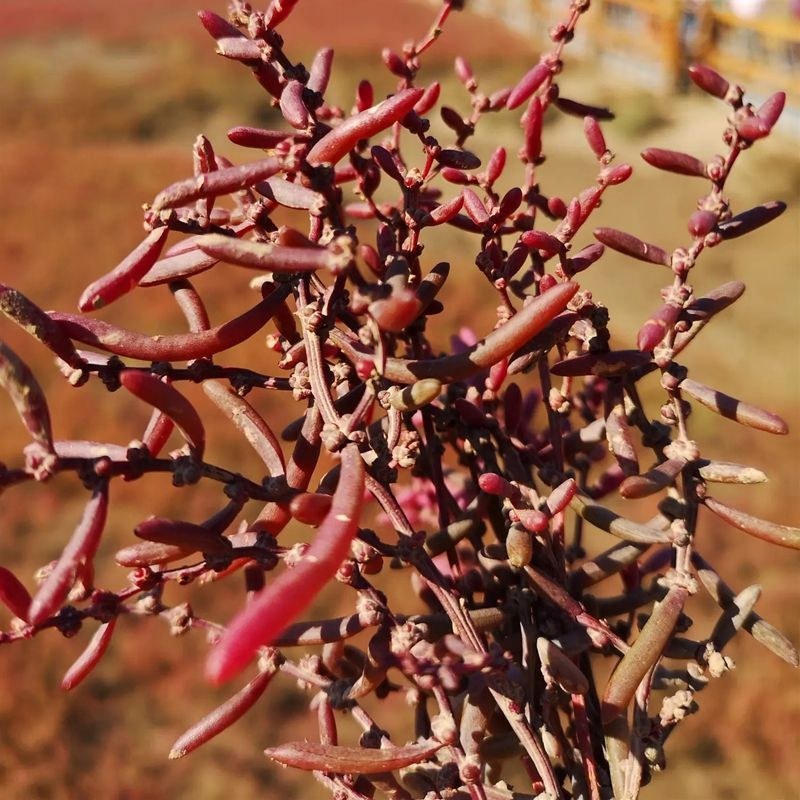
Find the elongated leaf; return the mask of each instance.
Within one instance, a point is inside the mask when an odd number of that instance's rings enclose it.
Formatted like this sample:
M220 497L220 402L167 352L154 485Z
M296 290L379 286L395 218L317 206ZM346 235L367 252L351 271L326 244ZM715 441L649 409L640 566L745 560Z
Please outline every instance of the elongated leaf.
M340 478L329 513L320 527L305 557L296 566L273 581L236 617L211 653L206 666L206 676L215 683L221 683L239 672L251 659L259 647L266 645L303 611L307 608L319 592L334 575L349 551L351 541L356 531L361 510L364 485L364 466L357 447L350 443L342 452L342 466Z
M340 773L371 774L396 770L430 759L445 743L433 740L419 744L379 749L326 745L310 742L290 742L264 751L268 757L284 765L306 770L321 770Z

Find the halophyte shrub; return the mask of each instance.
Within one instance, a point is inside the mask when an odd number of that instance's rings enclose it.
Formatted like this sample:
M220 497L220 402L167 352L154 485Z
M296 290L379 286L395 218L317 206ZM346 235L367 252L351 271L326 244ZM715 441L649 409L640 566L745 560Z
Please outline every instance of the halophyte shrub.
M719 461L693 438L690 414L698 406L750 428L782 436L788 429L780 417L703 383L680 362L686 347L702 347L704 327L743 295L743 282L709 286L700 266L704 251L752 233L784 212L780 201L734 212L724 191L738 157L773 130L786 99L779 91L755 109L737 87L703 64L690 67L692 81L727 109L722 153L708 159L652 146L641 153L647 164L705 185L706 193L688 213L686 242L673 250L642 240L623 227L595 227L592 244L573 246L601 202L633 174L630 164L616 163L601 128L612 112L559 94L564 52L590 2L565 3L565 19L551 30L552 48L514 85L486 95L466 58L456 58L455 71L471 107L466 118L440 98L440 84L419 82L425 55L460 2L443 0L427 35L382 56L397 89L379 98L366 78L357 85L352 110L325 101L335 54L321 48L308 69L292 60L279 28L297 2L273 0L264 12L234 1L226 18L205 10L198 15L222 56L249 69L283 116L279 130L234 126L227 137L252 157L231 164L201 134L193 144L194 175L165 187L144 209L145 238L120 264L82 291L78 313L46 312L11 286L0 285L0 309L52 352L63 375L76 389L91 380L133 395L153 410L146 431L121 431L118 442L58 439L51 427L46 397L22 357L0 342L0 378L31 439L20 456L0 468L2 489L71 472L89 494L83 515L56 560L39 571L36 587L0 567L0 598L15 617L0 639L7 644L55 630L69 638L85 624L96 631L61 683L69 691L85 680L108 647L120 616L161 616L175 634L199 629L212 644L205 674L217 684L254 670L247 684L175 741L170 758L188 755L248 711L279 673L312 694L320 741L288 741L265 751L274 762L310 772L336 798L604 798L633 798L664 763L664 744L707 683L733 667L724 647L740 629L795 668L799 655L788 639L754 610L761 587L731 588L703 556L703 518L707 513L773 545L799 549L800 530L752 516L715 498L713 485L761 483L766 476L754 467ZM219 494L219 511L204 521L145 517L115 558L122 571L116 588L95 586L94 561L106 526L112 483L156 473L180 487L203 482ZM610 248L664 272L666 287L642 313L634 349L618 349L609 335L610 310L579 283ZM469 242L497 320L480 338L456 327L438 296L452 265L427 245L436 226L452 226ZM552 113L578 117L598 171L574 198L539 185L538 170L546 155L543 119ZM187 321L185 333L154 335L121 328L93 313L137 289L139 296L166 286ZM204 419L181 387L195 382L263 461L262 475L206 461ZM242 291L257 293L237 317L213 326L192 279L222 262L243 268ZM186 603L167 607L163 594L167 584L214 586L221 580L242 581L242 610L231 620L202 618ZM520 119L517 139L501 142L485 164L468 148L493 113ZM246 397L275 391L297 406L297 421L278 434ZM283 373L269 375L258 360L228 364L226 351L265 332ZM323 587L336 581L353 607L344 617L307 620L307 611ZM413 741L393 741L390 723L370 711L399 692L406 698ZM719 604L719 620L707 638L693 638L686 605L701 591ZM654 517L638 522L610 509L612 497L660 499ZM660 376L662 406L647 409L638 386L652 372ZM347 713L364 732L357 743L339 743L337 717ZM308 528L307 543L286 547L279 535L292 519ZM588 553L583 531L591 525L609 534L608 550ZM434 349L427 331L453 335L450 353ZM506 162L523 164L521 183L508 187ZM174 452L162 452L174 430L185 443ZM252 522L239 521L246 503L259 508ZM390 567L398 574L381 590L379 572ZM431 118L444 122L445 137L431 135ZM399 613L411 596L424 611Z

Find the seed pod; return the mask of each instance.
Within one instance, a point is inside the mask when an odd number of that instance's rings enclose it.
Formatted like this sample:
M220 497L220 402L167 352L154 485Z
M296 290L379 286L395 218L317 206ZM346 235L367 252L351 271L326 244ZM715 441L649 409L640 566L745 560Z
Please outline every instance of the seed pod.
M593 525L624 540L640 544L670 543L672 541L669 532L648 524L639 524L618 515L609 509L591 501L588 497L577 493L570 503L570 507L583 519Z
M546 681L551 678L566 694L585 694L590 690L587 678L566 654L554 643L543 637L538 637L536 643L537 651L541 664L541 669Z
M688 69L689 75L693 82L701 89L711 95L723 100L726 98L730 87L728 81L711 68L702 64L693 64Z
M6 316L39 341L59 358L74 368L79 369L85 366L86 362L76 351L72 344L58 325L41 309L20 292L0 282L0 309Z
M423 94L423 89L405 89L376 105L348 118L320 139L311 149L306 156L306 162L311 166L319 166L324 163L335 164L349 152L360 140L369 138L401 120L413 107Z
M476 169L481 166L481 161L474 153L465 150L447 149L441 149L434 157L437 162L442 166L464 170L471 170Z
M374 145L370 151L372 158L388 176L400 184L404 186L404 177L399 168L397 161L390 151L379 145Z
M439 81L433 81L425 90L423 94L415 105L412 111L421 116L426 115L436 104L439 98L441 87Z
M169 288L187 322L190 331L197 332L208 330L211 326L207 310L199 294L187 279L180 279L170 283Z
M190 249L172 256L168 256L156 262L147 274L140 280L139 285L143 287L148 287L167 283L207 271L218 263L218 259L208 255L195 246Z
M612 228L596 228L593 233L598 240L605 245L621 253L643 261L669 267L671 263L671 256L661 248L643 241L632 235Z
M488 427L491 425L491 420L484 411L479 401L471 401L464 398L456 398L453 404L455 410L463 426L477 429Z
M642 151L641 156L648 164L662 170L682 175L706 178L706 166L704 162L693 156L680 152L666 149L651 147Z
M150 336L120 328L104 321L60 312L50 312L51 318L58 322L71 339L120 356L146 361L187 361L207 357L231 348L248 339L264 326L274 314L286 295L286 289L276 289L266 298L240 316L207 331L172 335Z
M564 252L564 246L563 242L554 236L542 231L534 230L530 230L522 234L520 240L524 245L532 250L538 250L540 254L543 258L547 259L560 252Z
M579 214L575 226L575 230L585 223L585 222L594 210L600 204L603 192L605 188L603 185L596 185L583 190L579 195L577 199L579 203Z
M228 139L242 147L254 147L263 150L271 150L287 140L291 136L299 136L295 132L267 130L263 128L254 128L247 125L238 125L234 128L231 128L228 132Z
M393 393L390 398L390 403L393 408L405 412L414 411L434 401L440 394L442 390L442 383L436 379L431 378L418 381L405 387L401 391Z
M506 151L504 147L497 147L487 163L486 174L486 183L491 186L498 180L502 173L506 163Z
M198 175L172 184L160 192L153 201L153 210L157 212L166 209L185 205L198 199L223 195L246 188L279 172L284 168L282 160L277 158L267 158L262 160L242 165L228 167L211 172Z
M777 545L794 549L800 549L800 528L782 525L766 521L731 507L707 495L702 501L705 506L717 516L729 524L755 537Z
M748 427L779 435L786 435L789 431L785 422L777 415L722 393L692 379L686 378L679 385L680 390L714 412Z
M582 213L581 202L579 198L572 198L566 208L559 230L563 237L567 238L571 238L579 228L581 224L581 219Z
M596 158L601 162L608 153L608 149L599 123L595 117L591 116L584 116L584 134L589 145Z
M294 132L278 131L246 126L237 126L227 131L227 136L231 142L240 146L268 150L274 149L287 139L298 134Z
M717 652L721 653L726 645L730 642L737 632L743 627L744 623L751 614L755 605L762 593L762 587L756 583L747 587L736 595L729 606L717 622L709 638Z
M491 472L483 472L478 477L478 484L480 489L488 494L494 495L510 499L514 502L521 500L521 495L518 487L514 485L497 473Z
M624 474L628 476L633 476L639 474L639 465L637 452L624 408L622 404L617 403L610 410L606 418L606 437L609 449L612 453Z
M690 217L687 224L687 228L690 234L696 238L704 238L707 234L713 230L717 223L717 216L712 212L704 210L696 210Z
M508 370L509 362L508 358L504 358L495 364L490 368L489 373L485 381L485 385L488 390L492 392L499 392L508 374Z
M362 112L366 110L374 104L374 92L372 84L367 79L362 79L358 84L356 96L356 107L358 112Z
M584 103L563 97L557 96L554 101L556 106L564 113L574 116L584 117L589 116L599 120L614 120L614 114L608 108L595 106Z
M81 683L95 667L105 653L109 644L117 621L117 616L100 625L79 657L69 668L62 679L61 684L62 690L69 691Z
M244 35L239 29L222 17L211 11L203 10L197 12L200 22L211 36L216 39L227 37L243 37Z
M425 312L428 307L433 301L447 279L450 269L450 264L447 262L438 262L420 282L416 290L416 295L420 305L420 314Z
M624 542L620 542L592 559L585 561L569 575L569 589L572 594L580 593L587 588L600 582L613 575L618 573L637 560L652 545Z
M507 109L512 110L516 109L525 102L542 86L545 81L551 74L551 69L549 65L541 62L530 69L522 78L510 92L505 105Z
M226 538L202 526L186 521L155 517L151 517L137 525L134 529L134 534L145 540L175 547L191 552L201 552L223 556L228 555L231 550L231 542Z
M264 23L268 28L273 29L286 19L292 12L297 4L298 0L271 0L270 4L264 14Z
M327 619L319 621L294 623L282 631L275 639L274 647L285 647L306 646L340 642L345 639L353 637L371 625L377 624L377 620L367 621L365 616L357 613L349 616Z
M770 135L770 126L756 115L752 114L747 116L736 118L734 124L736 131L742 139L748 142L752 142Z
M644 352L651 352L673 327L682 310L682 303L671 300L666 303L650 318L644 324L639 330L637 336L637 347Z
M279 98L281 94L284 83L276 68L271 64L264 61L256 61L249 64L253 74L260 85L274 98Z
M543 106L538 96L534 96L530 101L525 114L523 125L523 131L524 143L521 152L522 161L535 165L541 156L542 146Z
M508 99L514 87L504 87L490 94L488 101L489 111L499 111L502 109L506 108Z
M714 316L736 301L745 292L745 284L739 281L732 281L721 286L704 296L695 300L684 309L680 318L690 321L689 329L676 335L673 347L675 354L679 353L686 347Z
M435 556L450 550L460 541L468 537L482 537L486 529L485 523L479 518L465 511L466 516L459 519L444 528L430 534L425 541L425 550L431 556Z
M220 706L207 715L178 738L172 747L169 754L170 759L182 758L216 736L239 719L251 708L264 692L278 669L272 661L268 667L262 671L243 688Z
M292 516L300 522L306 524L316 526L322 523L329 512L331 507L332 499L330 495L315 493L301 493L293 497L289 505L289 510Z
M396 290L387 298L370 303L367 311L381 330L393 333L400 333L407 329L418 317L420 309L420 305L413 290L406 288L401 288Z
M577 491L577 485L574 478L568 478L553 490L548 497L546 502L548 513L553 516L562 512L571 502Z
M534 533L542 533L548 530L550 522L550 517L545 513L537 509L513 509L510 514L510 517L524 527L527 532ZM516 563L512 562L513 565L519 567L530 562L530 556L522 563ZM530 536L528 535L527 547L531 547Z
M525 245L519 244L514 246L509 254L503 267L503 277L508 281L516 275L522 268L522 266L528 259L530 252Z
M161 381L158 377L146 372L125 369L121 371L119 377L121 385L137 397L161 411L171 418L190 447L193 454L198 460L202 460L205 443L205 431L198 413L185 397L172 386Z
M701 478L707 482L737 484L753 484L765 482L769 479L761 470L751 467L728 462L712 461L701 461L698 467L698 472Z
M108 459L112 461L121 462L127 461L128 448L119 445L82 440L55 440L54 445L54 451L59 458L70 459Z
M785 106L786 96L785 92L780 91L773 94L757 109L756 114L770 129L776 124Z
M309 90L324 96L330 79L334 55L334 50L328 46L319 50L316 54L309 70L309 77L306 85Z
M305 130L309 124L309 113L303 98L304 85L295 80L289 80L281 93L279 103L281 112L284 119L293 127L299 130Z
M90 564L98 548L107 517L108 499L108 482L104 481L97 485L85 507L83 514L70 539L53 567L31 601L29 613L29 622L35 626L40 625L56 613L66 599L74 582L81 563Z
M634 643L618 664L608 681L602 700L602 718L604 725L624 713L644 676L658 661L673 631L688 596L687 588L679 586L673 586L662 601L656 604L650 617Z
M472 189L466 188L462 191L464 209L475 224L479 226L486 225L489 219L489 214L485 206L476 193Z
M449 106L443 106L440 110L440 115L443 121L449 128L455 132L459 140L467 138L472 132L471 126L465 121L459 113Z
M567 271L569 278L586 269L603 255L605 249L604 245L597 243L593 243L583 248L572 256L567 259Z
M454 70L456 75L468 91L473 92L477 87L477 82L472 68L468 61L461 56L456 56L454 63Z
M767 224L782 214L786 208L786 204L779 201L772 201L750 209L737 215L726 221L719 223L717 230L724 240L730 240L751 232Z
M505 544L509 562L514 568L521 568L530 562L533 554L533 546L531 534L522 524L514 524L508 530Z
M757 641L773 653L794 667L800 666L800 655L792 643L774 626L765 620L756 611L751 611L744 621L742 627ZM728 610L735 601L735 593L708 564L696 553L692 553L693 564L697 567L697 574L706 589L723 610Z
M574 377L586 375L594 375L602 377L616 377L624 374L632 369L643 366L650 361L650 356L638 350L623 350L601 353L587 353L557 362L550 367L550 371L554 374L560 376Z
M139 282L140 286L147 287L157 285L193 275L209 269L218 263L218 259L207 255L196 246L204 238L205 234L190 237L174 246L167 251L164 258L156 262L153 266ZM237 236L242 236L254 229L254 223L248 220L232 228L232 232Z
M309 272L324 268L331 269L338 256L329 249L320 247L287 247L266 243L235 239L217 234L208 234L198 245L203 252L224 262L255 269L274 272Z
M703 296L696 299L684 309L683 316L692 321L706 321L726 308L740 298L746 289L745 284L740 281L731 281L720 286Z
M169 228L154 228L136 248L111 271L86 287L77 304L81 311L94 311L115 301L132 290L157 261L169 233Z
M383 63L391 73L399 77L407 79L411 77L409 70L403 58L389 48L383 48L381 55Z
M156 566L182 560L198 551L193 547L183 547L148 541L143 541L118 550L114 558L118 565L131 568Z
M283 765L305 770L323 770L327 772L358 774L372 774L396 770L428 760L446 743L434 740L428 740L422 743L400 747L390 747L378 749L329 745L305 741L299 742L290 742L264 751L269 758Z
M341 453L341 476L334 495L330 511L319 529L306 555L292 570L283 573L254 598L252 602L234 619L206 662L206 675L212 682L221 683L240 671L248 662L259 647L266 645L309 605L320 591L333 577L349 551L351 541L356 532L363 502L364 480L364 468L360 453L354 444L348 444Z
M247 401L219 381L208 380L203 382L202 387L206 394L244 436L266 466L269 473L273 477L285 474L285 464L279 442L266 421Z
M10 347L0 340L0 386L7 391L26 429L35 442L39 444L49 453L54 453L50 416L44 393L28 367Z
M255 185L255 189L266 198L288 208L303 210L310 210L316 214L324 208L325 202L321 194L298 183L288 181L277 177L274 177Z
M154 409L141 439L143 443L152 457L156 458L166 444L174 428L174 422L165 414L157 409Z
M240 35L233 37L223 37L217 38L217 54L227 58L244 62L253 61L260 61L264 52L262 43Z
M419 223L421 227L433 226L449 222L461 209L464 203L464 199L463 195L456 195L454 198L433 208Z
M636 499L646 497L656 493L671 485L686 465L686 459L668 459L641 475L634 475L625 479L620 487L619 492L622 497L628 499Z
M603 169L598 177L598 181L601 186L619 185L628 180L632 176L633 168L630 164L624 163Z
M31 601L31 597L27 589L11 571L4 567L0 567L0 602L6 606L15 616L27 622Z

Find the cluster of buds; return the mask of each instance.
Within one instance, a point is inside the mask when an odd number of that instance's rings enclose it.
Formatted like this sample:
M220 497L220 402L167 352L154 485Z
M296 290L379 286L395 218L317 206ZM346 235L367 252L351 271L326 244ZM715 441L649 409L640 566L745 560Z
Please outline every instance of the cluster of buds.
M757 468L715 460L690 436L691 401L743 425L774 434L788 433L781 418L697 381L677 359L713 318L741 297L745 285L734 281L698 294L689 282L704 250L753 231L780 215L784 204L768 203L734 215L723 190L739 153L770 133L785 103L780 92L754 110L741 91L704 65L690 68L695 84L730 106L724 153L709 160L653 147L641 154L655 168L707 181L710 188L688 220L689 243L671 251L611 227L596 228L593 244L572 247L607 191L631 178L632 166L615 163L601 127L610 111L561 96L557 82L565 47L590 3L573 0L552 35L553 47L514 85L486 95L464 57L454 63L471 109L467 117L440 102L440 84L417 85L424 56L460 2L444 0L427 35L382 58L397 87L383 100L362 80L350 111L326 101L334 52L320 49L309 68L291 60L278 29L297 2L273 0L263 14L236 0L227 19L205 10L198 15L222 56L250 70L286 123L279 129L233 127L230 142L260 152L257 160L233 165L202 135L193 146L194 175L164 188L144 209L145 238L120 264L81 293L78 314L44 311L12 287L0 285L0 310L51 351L74 387L98 380L111 392L123 388L153 410L149 425L130 444L56 439L44 394L24 360L0 341L0 385L9 393L31 438L18 464L0 467L1 488L72 472L91 494L74 533L32 592L9 570L0 567L0 599L16 618L0 640L10 643L53 629L72 637L83 624L100 626L62 681L65 690L80 684L107 651L121 615L161 616L173 633L204 630L211 645L205 674L217 684L255 667L250 683L178 738L169 757L182 758L242 717L280 673L312 694L320 741L284 742L265 751L274 762L308 771L337 798L462 798L485 800L634 797L664 761L663 745L679 721L697 708L696 693L733 665L722 649L740 629L790 664L799 665L796 647L754 610L760 587L732 590L702 555L701 508L760 540L799 549L800 530L759 519L714 498L708 484L748 484L766 480ZM108 520L110 483L156 473L168 474L176 487L205 482L220 489L220 510L204 521L144 518L115 560L128 572L116 589L95 587L94 561ZM576 279L601 259L607 247L671 273L660 304L640 327L634 349L613 349L606 310ZM454 334L439 293L451 269L424 249L428 227L454 226L472 245L476 265L497 308L496 325L480 337L462 330L447 354L433 348L427 327ZM599 169L593 183L571 199L542 192L543 120L550 112L578 116ZM187 333L154 336L124 329L91 313L130 294L166 285L186 320ZM249 476L206 460L204 419L179 387L194 381L261 459L265 474ZM192 279L222 262L254 271L257 300L235 317L214 327ZM229 622L199 617L187 603L166 606L163 593L168 583L209 585L242 578L243 609ZM467 146L487 114L519 115L520 141L496 148L485 166ZM362 701L403 692L412 710L416 739L399 744ZM267 390L282 392L298 406L298 419L278 435L245 396ZM260 363L224 364L226 351L266 330L284 375L268 374ZM685 605L702 586L721 607L711 636L692 640ZM324 586L342 583L354 610L344 617L308 620L305 613ZM658 513L644 523L619 515L605 503L615 494L627 499L659 495ZM665 399L654 420L636 389L641 378L658 371ZM403 570L420 605L419 614L401 614L395 597ZM592 525L618 541L602 553L587 553L583 534ZM339 744L338 714L348 714L364 731L357 744ZM282 546L279 535L292 520L310 531L305 544ZM521 184L501 189L507 160L521 161ZM594 666L605 658L616 663L610 677L599 685ZM161 454L174 431L184 439L181 449ZM312 487L322 456L336 464ZM431 135L431 116L439 114L447 137ZM247 502L260 504L255 520L239 519ZM618 593L596 593L599 584L618 580ZM381 589L383 565L400 570ZM684 663L668 670L662 657Z

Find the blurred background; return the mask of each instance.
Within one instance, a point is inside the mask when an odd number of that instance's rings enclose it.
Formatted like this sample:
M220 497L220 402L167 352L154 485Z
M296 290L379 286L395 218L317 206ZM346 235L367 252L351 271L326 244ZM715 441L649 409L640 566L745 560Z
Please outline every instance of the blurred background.
M593 224L618 226L669 249L688 241L685 223L704 187L691 180L655 171L637 157L645 145L669 147L707 158L722 149L725 107L687 87L680 74L690 48L754 91L746 96L757 103L777 88L789 89L789 108L774 134L742 157L727 188L735 212L775 198L789 203L789 210L765 230L705 253L693 278L698 295L733 278L747 282L746 296L706 330L684 359L694 378L782 414L794 432L787 438L752 432L697 408L690 425L706 456L749 463L769 473L769 484L715 494L756 515L800 525L797 445L800 428L800 168L797 133L800 38L791 3L673 3L620 0L594 4L567 56L568 68L560 80L563 96L612 107L618 117L603 126L611 149L636 168L631 181L609 193ZM237 124L279 126L279 118L247 71L214 55L214 44L196 20L196 0L37 0L3 0L0 48L0 281L15 286L44 307L73 310L83 286L118 262L141 238L140 208L165 185L191 173L191 143L200 131L234 162L254 157L229 144L224 131ZM181 762L165 758L176 737L233 691L208 688L201 677L206 645L199 633L173 639L160 619L124 619L117 627L109 652L91 678L68 696L57 685L91 634L90 626L69 641L53 633L0 649L0 795L16 799L118 798L122 800L197 800L324 797L321 787L267 763L260 750L281 740L312 737L305 695L279 677L259 704L236 726ZM797 673L743 635L729 649L739 666L699 694L700 713L681 724L667 746L668 770L645 789L644 798L791 799L800 795L800 683ZM379 96L393 87L379 51L421 36L432 22L436 4L406 0L304 0L282 29L292 58L308 64L319 46L336 48L331 99L349 109L359 78L369 76ZM449 20L444 35L424 57L421 83L440 80L446 103L466 114L469 99L451 72L455 54L469 57L484 93L512 84L533 64L565 2L477 1ZM44 485L19 487L0 498L0 561L32 587L34 570L56 557L80 515L85 495L70 475ZM800 557L723 527L704 513L698 547L737 591L756 581L764 588L757 610L800 644ZM5 320L0 320L0 336L26 357L49 395L56 436L126 442L141 435L149 413L141 404L93 385L75 391L58 375L49 358ZM99 559L98 586L120 587L122 576L111 557L147 513L161 513L199 521L223 504L221 494L205 485L178 491L153 478L114 487L112 511ZM610 308L616 346L633 347L637 327L658 307L664 272L610 252L582 281ZM580 120L548 115L541 180L544 191L568 198L594 181L594 162L583 139ZM461 322L485 331L494 317L493 300L484 309L474 300L483 289L467 245L456 232L444 231L429 241L430 264L446 257L454 267L445 300ZM152 332L182 330L182 321L166 289L131 295L102 315L118 324ZM217 323L251 303L246 274L227 279L221 268L196 279ZM256 458L195 391L209 421L209 459L257 476ZM224 622L241 603L241 584L188 588L167 596L172 603L188 598L199 612ZM518 113L482 120L475 143L484 159L499 142L518 142ZM1 397L3 462L15 466L26 439L7 398ZM286 404L269 395L252 399L278 430L292 418ZM258 341L233 353L227 364L252 358L266 373L277 369ZM711 631L714 608L701 593L694 603L697 638ZM327 615L347 607L348 598L336 590L317 605ZM648 517L647 500L626 506L636 520ZM443 346L455 329L434 332ZM9 614L0 607L0 628L8 628Z

